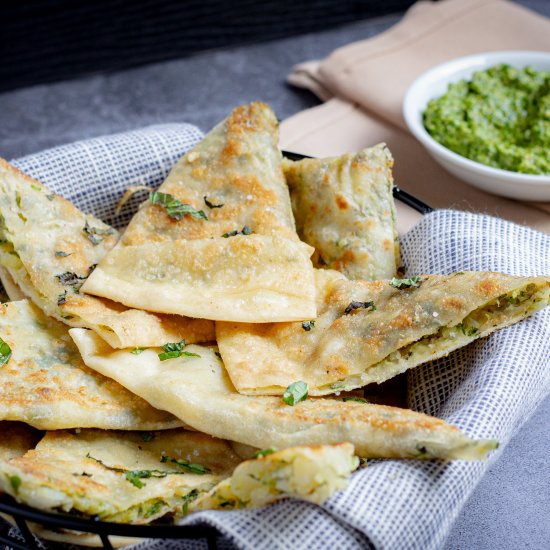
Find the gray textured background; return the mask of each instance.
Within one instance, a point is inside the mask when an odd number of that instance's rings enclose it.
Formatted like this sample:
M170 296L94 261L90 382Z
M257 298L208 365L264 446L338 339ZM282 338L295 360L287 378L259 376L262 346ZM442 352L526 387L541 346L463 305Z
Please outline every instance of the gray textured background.
M28 88L0 94L0 156L9 159L71 141L135 128L159 122L192 122L205 132L225 116L235 105L257 99L270 103L281 120L318 102L312 94L290 88L285 83L285 78L293 64L306 60L324 57L337 47L379 33L398 21L400 16L396 15L356 23L328 31L244 47L205 52L180 60L158 63L140 68ZM548 470L550 398L548 398L508 446L474 493L458 519L444 550L488 549L550 549L550 474ZM550 17L550 0L524 0L522 4Z

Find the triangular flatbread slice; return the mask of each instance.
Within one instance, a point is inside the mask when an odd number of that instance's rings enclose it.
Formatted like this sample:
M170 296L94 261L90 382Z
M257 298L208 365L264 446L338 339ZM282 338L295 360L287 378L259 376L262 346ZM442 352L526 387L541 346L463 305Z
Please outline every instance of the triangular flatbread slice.
M319 318L310 323L251 324L217 323L217 342L226 367L237 390L246 394L282 394L289 384L297 380L307 382L310 395L322 395L362 387L370 383L380 383L422 363L441 357L479 338L524 319L547 305L550 300L550 277L516 277L498 273L478 272L462 272L449 275L431 275L413 279L371 282L349 281L333 272L320 270L317 274Z
M8 163L0 159L0 262L3 272L2 281L6 283L8 293L16 299L15 288L29 298L48 315L71 326L92 328L114 347L159 345L183 339L189 342L204 342L213 340L214 330L212 323L178 316L162 316L142 311L132 310L115 303L80 293L80 287L101 259L117 242L118 232L91 215L86 215L65 199L52 193L43 185L22 173Z
M164 313L173 313L208 319L250 322L296 320L316 316L313 269L310 259L313 249L300 241L295 231L287 185L282 172L276 118L267 104L253 103L235 109L228 118L211 131L196 147L179 160L157 192L152 194L131 221L120 242L99 264L83 285L84 292L114 300L133 307Z
M208 509L240 509L266 505L287 497L299 498L319 505L329 498L337 491L347 488L350 474L359 466L359 459L354 456L354 448L349 442L336 445L327 445L292 447L281 451L263 450L258 458L241 463L235 470L230 478L224 480L207 493L190 503L189 512Z
M397 236L392 173L393 159L389 150L385 144L380 144L357 153L322 159L307 158L297 162L284 159L283 168L290 191L292 206L298 233L301 239L315 248L313 260L315 266L342 271L349 279L376 280L394 277L399 266L399 245Z
M147 432L143 433L91 430L48 432L35 448L28 451L22 456L0 461L0 490L9 494L21 502L43 510L73 512L97 517L102 520L126 523L148 523L168 514L181 513L181 508L192 498L200 496L229 475L241 459L232 451L230 444L206 435L179 429L160 432Z
M358 455L365 457L440 458L482 459L497 443L491 440L471 440L458 429L441 420L408 410L353 401L321 398L304 400L293 406L288 405L278 396L247 396L237 393L232 385L215 348L193 345L185 349L200 356L186 356L160 361L156 350L147 350L136 356L121 350L113 350L102 340L91 332L80 329L71 329L70 333L78 347L86 364L101 373L114 379L155 406L170 411L187 424L200 431L263 449L273 447L279 449L302 445L338 444L344 442L352 442Z
M85 366L68 332L67 326L46 316L31 303L26 300L0 304L0 420L16 420L25 422L39 429L52 429L90 427L135 430L166 429L181 425L179 421L168 413L156 409L112 380L101 375Z

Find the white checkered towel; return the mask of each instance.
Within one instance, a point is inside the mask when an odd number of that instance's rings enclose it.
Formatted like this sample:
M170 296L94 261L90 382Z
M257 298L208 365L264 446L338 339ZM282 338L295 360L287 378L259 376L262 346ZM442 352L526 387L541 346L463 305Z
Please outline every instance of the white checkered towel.
M214 525L223 535L219 546L253 549L344 548L409 549L430 550L441 546L461 508L487 468L487 463L454 461L449 463L413 461L379 460L353 475L351 486L320 507L290 499L262 509L228 512L204 512L193 515L185 523ZM440 417L477 438L497 438L504 446L550 390L550 313L550 308L521 323L480 340L442 359L409 372L409 407ZM121 218L114 219L114 206L128 185L142 184L156 186L161 182L176 159L199 140L201 133L194 126L177 124L150 127L142 130L75 143L19 159L16 164L83 209L117 226L122 227L132 213L132 204L127 205ZM520 275L550 274L550 237L494 218L452 211L438 211L428 215L402 239L402 250L408 276L429 273L449 273L462 270L488 270ZM139 549L167 548L182 549L206 548L205 542L183 541L143 542ZM499 455L494 451L491 461Z

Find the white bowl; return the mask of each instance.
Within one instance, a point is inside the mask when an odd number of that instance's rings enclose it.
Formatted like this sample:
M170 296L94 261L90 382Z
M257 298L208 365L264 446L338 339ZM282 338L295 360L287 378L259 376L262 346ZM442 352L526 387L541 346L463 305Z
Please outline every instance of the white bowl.
M429 101L444 94L449 84L464 79L469 79L475 71L484 70L498 64L505 63L518 68L530 66L537 70L550 71L550 53L523 51L503 51L505 52L483 53L461 58L439 65L425 73L415 80L406 93L403 105L403 114L407 125L412 133L422 144L436 161L452 174L476 187L495 194L517 199L540 201L550 201L550 176L525 174L494 168L466 158L450 150L433 139L424 127L422 115Z

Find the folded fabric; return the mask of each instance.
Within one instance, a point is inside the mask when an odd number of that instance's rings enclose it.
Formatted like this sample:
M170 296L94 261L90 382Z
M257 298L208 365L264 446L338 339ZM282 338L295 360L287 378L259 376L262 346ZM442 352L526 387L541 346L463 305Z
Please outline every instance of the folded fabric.
M440 547L458 513L490 463L400 461L375 461L353 475L349 489L331 499L321 507L294 500L286 500L263 509L234 511L206 511L191 515L184 524L208 524L216 527L223 535L222 546L252 549L291 548L403 548L434 549ZM472 438L496 438L504 446L550 390L548 358L550 354L550 311L544 311L523 322L472 344L448 357L415 369L409 377L409 405L415 410L436 415L464 430ZM128 185L155 185L160 183L180 155L199 138L199 131L186 125L170 125L76 143L20 159L17 165L76 203L78 207L120 228L132 214L125 209L121 218L113 217L114 206ZM514 275L550 274L549 236L494 218L452 211L439 211L428 215L401 240L403 258L409 276L425 273L444 273L474 270L495 270ZM166 541L144 541L136 549L165 549ZM171 548L183 549L200 547L196 541L171 542Z
M296 66L288 79L290 83L310 89L327 104L299 113L281 124L281 142L284 149L316 156L327 156L356 150L383 141L387 143L395 159L394 176L397 184L435 207L451 207L463 210L489 213L545 231L550 231L550 203L523 203L489 194L470 186L449 174L434 161L407 131L402 114L402 103L406 90L419 75L433 66L455 58L480 52L500 50L549 50L550 20L505 0L445 0L436 3L419 2L411 8L401 22L380 35L342 47L320 62L309 62Z

